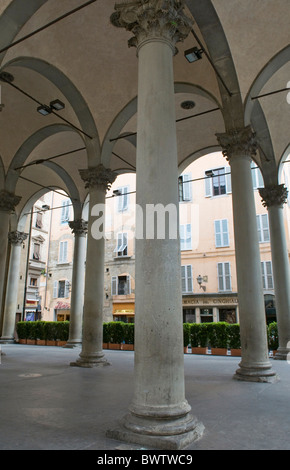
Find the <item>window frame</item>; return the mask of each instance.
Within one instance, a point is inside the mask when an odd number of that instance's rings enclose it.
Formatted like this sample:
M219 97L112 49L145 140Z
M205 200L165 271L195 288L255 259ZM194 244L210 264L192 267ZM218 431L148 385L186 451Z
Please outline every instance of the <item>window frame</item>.
M231 270L231 266L230 262L226 261L227 262L218 262L217 265L218 285L218 292L232 292L232 287ZM220 273L219 267L221 266L222 270L222 273ZM227 279L229 284L229 288L227 288ZM222 284L223 288L221 288L221 281L222 279ZM226 268L228 268L228 273L226 272Z

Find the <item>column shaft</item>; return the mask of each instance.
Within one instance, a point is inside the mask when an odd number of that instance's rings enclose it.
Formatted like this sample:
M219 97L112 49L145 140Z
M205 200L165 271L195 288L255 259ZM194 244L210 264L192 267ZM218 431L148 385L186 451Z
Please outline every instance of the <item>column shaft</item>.
M71 302L70 321L69 336L68 341L65 347L73 347L82 343L82 330L83 316L84 296L85 274L86 244L86 238L87 224L81 220L80 220L69 223L75 236L73 266L72 281Z

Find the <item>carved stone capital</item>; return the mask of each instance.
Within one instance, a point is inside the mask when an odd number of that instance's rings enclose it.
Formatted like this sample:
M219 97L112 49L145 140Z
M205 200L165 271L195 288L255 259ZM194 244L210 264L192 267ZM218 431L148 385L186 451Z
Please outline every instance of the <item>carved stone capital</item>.
M71 221L69 222L69 226L74 234L77 235L86 235L88 230L88 222L82 219L76 219L78 220Z
M117 27L122 27L131 32L133 36L128 42L129 47L138 47L143 41L154 38L161 38L170 42L173 48L174 52L177 52L175 45L176 43L184 40L190 32L193 22L190 18L186 16L183 10L185 5L185 0L139 0L135 1L123 2L115 5L115 10L110 19L112 24Z
M276 185L268 186L264 188L260 188L259 191L262 201L263 206L268 208L269 207L275 205L281 206L285 203L287 202L287 197L288 193L287 189L284 184L280 184L282 185Z
M112 183L116 180L117 174L111 170L106 168L101 164L96 167L82 170L79 170L81 178L86 182L85 188L91 188L96 187L105 191L109 190Z
M255 135L252 131L251 127L249 126L244 128L238 129L234 129L226 133L220 133L216 134L217 139L222 148L222 152L228 161L235 156L242 155L251 157L255 155L257 150L257 144Z
M20 245L27 239L28 235L27 233L17 231L13 231L8 233L8 238L9 242L13 245Z
M5 190L1 190L0 193L0 211L10 212L14 212L15 208L19 203L21 199L21 197L15 195Z

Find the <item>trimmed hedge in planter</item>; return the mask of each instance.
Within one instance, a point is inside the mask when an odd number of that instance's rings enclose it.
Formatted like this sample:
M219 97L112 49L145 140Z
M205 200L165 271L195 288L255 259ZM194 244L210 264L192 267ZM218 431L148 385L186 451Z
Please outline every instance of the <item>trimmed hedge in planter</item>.
M49 344L50 341L52 344L57 345L57 341L64 343L68 340L69 334L69 321L62 322L32 321L21 321L17 323L16 328L17 334L20 341L21 342L26 339L30 344L36 344L42 340L42 345L45 340L45 344Z

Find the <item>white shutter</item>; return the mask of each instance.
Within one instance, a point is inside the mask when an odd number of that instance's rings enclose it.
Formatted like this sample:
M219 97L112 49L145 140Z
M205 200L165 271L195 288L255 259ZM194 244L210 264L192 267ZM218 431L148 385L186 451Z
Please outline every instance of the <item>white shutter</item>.
M186 293L186 266L181 266L181 273L182 289L182 293Z
M231 277L230 268L230 264L229 262L225 262L224 265L224 271L225 283L225 287L226 291L231 291Z
M262 279L263 289L266 289L266 282L265 273L265 269L264 262L261 262L262 274Z
M226 185L226 193L230 193L232 192L231 177L231 171L230 167L226 167L225 169Z
M69 297L69 292L70 284L68 280L65 280L65 287L64 296L65 298Z
M228 221L227 219L223 219L221 222L222 228L222 234L223 246L229 246L229 238L228 225Z
M127 275L127 293L128 295L131 294L131 284L130 275Z
M259 243L262 242L262 237L261 224L260 215L257 215L256 217L257 223L258 237Z
M187 224L186 227L186 249L191 249L191 224Z
M263 241L265 242L269 242L270 240L269 226L268 219L268 214L262 214L261 217L261 224L263 232Z
M112 276L111 283L111 295L117 295L118 293L117 287L118 285L118 280L117 276Z
M271 261L266 261L266 266L267 284L267 288L269 289L273 289L274 285L273 282L272 269L272 265Z
M191 184L190 179L191 181L191 175L189 174L185 174L182 176L183 200L184 201L191 201L192 196L191 193Z
M221 226L221 222L220 220L216 220L214 223L215 231L215 240L216 246L217 248L222 246L222 241Z
M191 265L187 265L186 269L187 277L187 292L192 292L193 290L192 273L192 267Z
M223 263L218 263L218 267L217 265L218 271L218 290L220 291L224 291L224 286L223 269Z
M205 173L205 197L211 197L212 195L212 177L207 177Z
M58 281L54 281L53 286L53 298L58 298Z
M185 250L185 241L186 237L185 232L185 225L180 225L180 248L181 250Z

